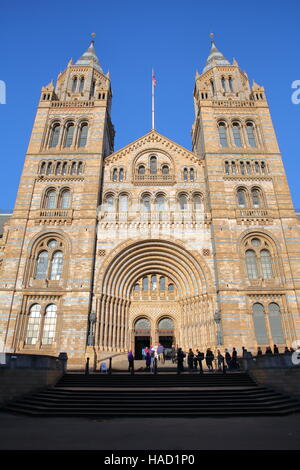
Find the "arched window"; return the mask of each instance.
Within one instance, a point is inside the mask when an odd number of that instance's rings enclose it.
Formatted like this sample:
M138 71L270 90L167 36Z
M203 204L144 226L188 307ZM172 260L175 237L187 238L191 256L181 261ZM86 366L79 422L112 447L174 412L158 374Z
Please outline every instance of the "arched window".
M284 344L285 342L284 335L282 327L281 318L280 308L278 304L273 302L269 304L269 318L270 328L272 336L273 342L276 344Z
M165 209L165 196L163 195L158 195L156 198L156 207L158 211L164 211Z
M60 131L60 125L61 124L57 123L55 125L54 123L52 130L50 140L50 147L56 147L58 143L59 139Z
M113 180L115 183L118 179L118 171L116 167L113 171Z
M246 253L246 265L248 276L251 279L257 279L258 277L258 271L256 254L254 250L247 250Z
M48 270L48 253L45 249L38 254L38 255L36 263L36 266L34 278L37 279L46 279Z
M37 342L39 338L41 315L40 316L41 306L38 304L33 304L30 309L27 328L26 339L26 344L32 345L36 345Z
M179 197L179 204L180 210L187 210L188 206L188 200L186 195L185 194L181 194Z
M119 210L122 211L128 211L128 195L125 194L121 194L119 200Z
M245 208L247 204L246 199L246 194L244 189L238 189L237 194L237 198L238 206L241 208Z
M151 329L151 325L149 320L146 318L141 318L137 320L135 324L135 330L140 330L149 331Z
M251 165L250 161L248 161L246 162L246 166L247 174L250 175L251 173Z
M85 147L87 142L88 129L88 125L87 123L83 123L80 128L79 136L78 147Z
M51 304L47 306L44 321L43 333L42 340L42 344L47 345L51 344L54 342L55 338L56 328L57 310L57 306L53 304Z
M77 77L75 77L73 78L72 87L72 92L76 92L77 88Z
M93 80L91 86L91 91L90 96L93 97L95 92L95 88L96 82L97 81Z
M81 162L78 163L77 171L78 175L83 173L83 163Z
M152 174L156 174L157 172L157 158L155 156L151 156L150 161L150 173Z
M240 164L240 173L243 175L245 175L245 166L243 161L241 161Z
M168 286L168 291L170 292L174 292L175 288L173 283L170 283Z
M247 122L246 124L246 128L248 140L249 145L252 147L256 147L256 140L255 135L254 126L252 122Z
M170 318L164 318L160 320L158 324L158 329L161 330L173 330L174 328L174 323L172 319Z
M188 181L188 168L184 168L183 172L184 180L184 181Z
M195 194L194 196L193 194L193 206L194 210L200 210L202 207L202 199L200 195L199 194Z
M62 168L62 175L66 175L67 173L68 167L67 162L64 162Z
M62 275L63 259L63 255L62 251L56 251L53 255L51 262L50 273L50 280L60 280Z
M265 162L261 162L261 168L262 174L266 174L266 166Z
M273 278L272 262L272 258L270 253L269 250L265 249L264 249L260 251L260 256L262 271L262 275L264 279L268 279Z
M67 125L65 138L65 142L64 146L67 147L71 147L71 146L73 142L74 129L74 125L75 124L71 123Z
M138 168L138 174L143 175L145 174L145 167L144 165L140 165Z
M212 95L215 95L215 88L214 81L212 80L210 81L211 87Z
M148 291L149 287L149 282L148 277L144 277L142 281L142 287L143 291Z
M226 81L224 77L222 75L221 81L222 87L225 92L226 90Z
M163 165L162 170L162 174L164 175L168 175L169 173L169 166L167 165Z
M160 287L160 291L165 291L166 286L166 282L165 277L161 276L163 277L160 277L159 283Z
M194 181L195 174L194 169L195 168L190 168L190 181Z
M106 203L107 211L109 212L113 212L114 210L114 196L110 194L106 196Z
M68 209L70 208L71 198L71 194L70 190L66 189L67 190L63 190L63 192L61 194L61 204L60 204L62 209Z
M259 162L256 161L255 164L255 172L259 174L260 172L260 167Z
M228 147L227 131L225 122L219 122L218 127L219 134L220 144L222 147Z
M81 77L79 87L79 92L83 92L84 88L84 77Z
M236 174L237 172L236 168L236 164L233 160L231 166L232 170L232 174Z
M225 172L228 176L230 173L230 168L229 163L227 160L225 163Z
M136 292L140 291L140 286L137 282L134 286L134 291Z
M156 290L157 288L157 277L156 275L152 275L151 278L151 290Z
M40 174L45 174L46 170L46 162L42 162L40 169Z
M229 88L231 92L234 92L233 85L233 81L232 77L230 77L228 78Z
M258 345L259 344L264 344L268 343L268 338L265 319L264 308L262 304L258 303L254 303L252 308L253 310L253 317L255 333Z
M48 191L47 190L46 195L44 207L47 209L52 209L56 208L56 190L52 189Z
M237 122L233 122L232 127L234 142L234 144L238 147L242 147L241 132L240 128L240 124Z
M142 198L142 210L146 212L149 212L151 208L151 204L150 195L143 195Z
M62 174L61 173L61 162L58 162L56 166L55 174L58 175Z
M77 166L76 162L73 162L71 166L71 175L76 175L77 171L76 170L76 166Z
M260 191L256 189L252 189L251 191L252 203L253 207L256 208L260 208L261 206L261 200Z
M124 169L122 168L120 168L119 173L119 181L123 181L124 179Z
M47 166L46 174L48 175L52 174L52 162L49 162Z

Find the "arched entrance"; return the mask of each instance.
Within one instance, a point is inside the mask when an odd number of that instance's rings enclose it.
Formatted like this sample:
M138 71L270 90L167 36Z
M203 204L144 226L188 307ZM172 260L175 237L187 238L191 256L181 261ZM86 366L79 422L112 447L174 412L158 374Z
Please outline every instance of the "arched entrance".
M171 349L174 344L175 347L176 343L175 332L174 323L173 319L169 318L170 317L166 317L161 319L160 319L158 323L158 339L159 343L167 349Z
M215 292L209 268L198 253L187 250L183 242L163 239L159 238L140 240L125 243L113 250L104 262L99 273L98 289L96 296L95 309L97 313L96 346L102 351L124 351L135 348L135 336L144 336L135 332L135 322L140 318L149 318L151 323L151 330L150 341L153 345L158 344L160 335L164 342L170 343L173 334L166 334L169 328L160 328L162 334L159 334L158 323L160 319L167 318L173 319L176 327L176 345L186 348L191 347L211 347L211 339L215 337L215 324L214 320L215 302Z
M134 329L134 351L135 359L143 359L142 350L146 347L150 347L151 343L151 325L149 319L145 318L140 318L135 322Z

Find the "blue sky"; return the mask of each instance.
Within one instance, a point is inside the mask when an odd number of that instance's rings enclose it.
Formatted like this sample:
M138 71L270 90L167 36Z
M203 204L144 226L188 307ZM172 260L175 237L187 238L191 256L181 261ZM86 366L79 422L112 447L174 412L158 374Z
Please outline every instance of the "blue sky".
M1 9L2 24L0 33L1 67L0 79L7 83L7 105L0 105L1 168L0 195L0 209L13 209L16 194L41 88L57 76L66 66L70 58L76 61L88 46L91 32L97 33L95 47L104 71L110 70L113 90L113 102L112 119L116 129L115 150L120 148L148 132L151 126L151 68L154 67L157 80L156 97L156 127L158 131L191 150L190 131L194 116L192 96L196 69L202 70L210 49L209 32L214 31L216 45L229 60L236 58L241 68L247 72L249 77L265 87L295 207L300 208L298 147L300 106L291 103L291 85L294 80L300 80L299 59L300 30L299 25L300 3L296 1L274 2L253 0L249 2L216 0L210 3L197 0L130 0L126 1L74 0L44 2L30 1L5 1Z

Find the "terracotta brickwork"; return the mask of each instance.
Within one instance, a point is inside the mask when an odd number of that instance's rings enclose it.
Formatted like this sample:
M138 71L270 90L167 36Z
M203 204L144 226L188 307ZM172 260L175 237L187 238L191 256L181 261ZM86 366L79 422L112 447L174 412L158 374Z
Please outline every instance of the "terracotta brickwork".
M278 343L281 348L295 340L299 331L300 233L265 94L264 88L254 83L251 87L247 74L236 63L229 64L214 45L203 73L196 76L194 94L195 120L192 130L192 151L187 150L154 130L114 153L114 130L110 117L112 95L109 75L103 73L92 44L75 65L70 61L65 71L59 75L56 83L43 87L22 174L13 215L6 226L0 249L3 260L0 266L0 333L7 349L19 352L55 354L65 350L73 367L82 367L87 355L103 356L136 348L144 340L154 344L167 338L170 343L186 348L255 348Z

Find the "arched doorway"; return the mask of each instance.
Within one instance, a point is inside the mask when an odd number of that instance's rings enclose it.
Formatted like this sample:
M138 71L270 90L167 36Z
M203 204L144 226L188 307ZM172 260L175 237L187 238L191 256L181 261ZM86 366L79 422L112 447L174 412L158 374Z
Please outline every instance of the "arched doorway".
M99 273L99 281L96 296L97 325L95 343L101 351L125 351L135 348L135 337L150 336L150 341L153 345L158 344L158 320L166 317L174 319L176 330L176 344L183 348L194 347L206 347L211 346L211 338L215 337L214 304L214 287L208 266L198 254L187 250L182 242L160 239L139 240L125 243L116 248L104 262ZM142 317L151 319L151 334L135 334L135 322Z
M176 341L175 337L174 320L169 317L165 317L161 319L160 319L158 323L158 337L159 343L167 349L171 349L174 344L175 347Z
M137 360L143 359L142 352L142 350L146 347L150 347L151 337L151 326L150 321L146 318L140 318L135 322L134 329L135 349L134 347L135 355L135 359L139 359Z

